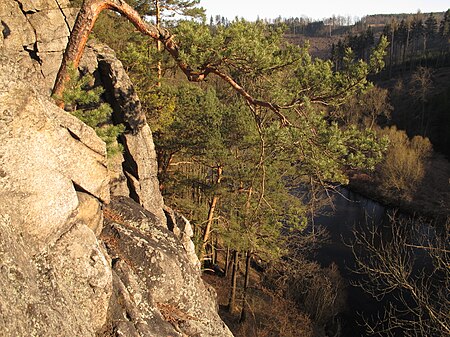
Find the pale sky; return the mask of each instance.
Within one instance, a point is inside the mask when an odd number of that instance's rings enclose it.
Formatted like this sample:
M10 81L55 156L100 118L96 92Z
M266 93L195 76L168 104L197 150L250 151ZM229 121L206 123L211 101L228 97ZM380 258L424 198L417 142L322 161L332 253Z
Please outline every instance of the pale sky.
M206 9L208 20L211 16L220 15L233 20L236 16L243 17L248 20L255 20L259 16L261 19L266 18L275 18L280 15L283 17L299 17L304 16L316 19L321 19L329 17L334 14L343 16L360 17L371 14L411 13L415 13L420 9L421 12L440 12L445 11L450 8L450 0L412 0L408 1L388 0L332 0L307 0L305 1L299 0L201 0L200 5Z

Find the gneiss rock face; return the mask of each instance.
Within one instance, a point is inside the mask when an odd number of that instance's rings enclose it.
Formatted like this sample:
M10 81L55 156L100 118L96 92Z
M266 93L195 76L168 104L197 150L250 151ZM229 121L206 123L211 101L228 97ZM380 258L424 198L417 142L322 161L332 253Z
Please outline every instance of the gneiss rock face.
M105 144L100 140L92 129L35 92L27 82L25 70L18 67L13 60L0 57L0 167L1 171L0 186L0 214L10 214L12 224L28 243L33 254L39 252L45 247L56 240L61 234L69 229L68 221L72 216L78 205L75 187L92 195L104 202L109 201L109 185L108 174L105 162Z
M14 337L29 336L97 336L149 336L156 337L179 336L232 336L217 314L214 292L202 282L192 243L189 224L172 215L170 225L176 236L167 229L163 202L158 186L154 144L137 96L121 64L109 48L91 45L86 57L88 71L94 73L107 88L107 95L114 108L114 119L127 127L123 142L125 149L123 158L118 160L114 174L107 167L105 146L92 129L71 115L55 106L49 96L74 16L67 0L0 0L0 336ZM111 189L116 196L106 212L108 219L105 226L103 212L110 199ZM108 253L103 241L97 237L104 227L101 238L107 243ZM111 185L111 177L117 180Z
M39 254L32 256L29 250L30 246L15 230L8 215L0 215L0 336L93 336L105 323L108 304L112 289L112 276L110 267L95 236L87 227L81 224L74 225L57 243L48 247Z
M218 315L214 294L204 284L200 277L200 273L193 267L186 254L180 253L185 250L175 235L164 226L159 225L155 216L144 209L128 197L113 197L105 212L107 220L101 236L113 261L113 271L116 284L108 318L109 329L125 336L200 336L208 337L233 336Z
M126 130L120 139L124 147L123 160L121 170L127 184L126 195L122 190L114 195L130 196L139 204L156 215L162 223L166 222L163 210L163 199L160 192L157 171L156 153L151 131L147 123L145 114L141 107L141 104L133 85L121 63L116 57L114 51L105 45L90 40L80 66L94 73L104 86L107 98L113 108L113 120L117 123L125 124Z
M79 204L76 189L81 189L97 200L109 202L108 176L105 164L105 147L93 130L34 91L32 78L26 77L27 69L20 69L15 61L0 55L0 336L92 336L104 326L110 297L112 292L112 274L109 257L104 253L102 246L85 221L92 218L79 216Z
M62 58L62 54L68 42L69 30L74 21L76 10L69 7L69 0L2 0L0 3L0 14L2 35L0 33L0 48L13 52L20 55L19 62L25 67L34 69L39 73L42 83L38 84L39 89L45 90L48 93L54 82Z

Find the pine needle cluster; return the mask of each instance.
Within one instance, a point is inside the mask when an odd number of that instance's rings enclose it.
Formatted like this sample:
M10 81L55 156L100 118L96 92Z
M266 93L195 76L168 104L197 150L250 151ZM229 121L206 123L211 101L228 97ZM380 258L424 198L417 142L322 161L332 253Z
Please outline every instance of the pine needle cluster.
M125 128L123 124L113 125L111 118L112 112L112 107L107 103L101 101L101 96L105 90L100 86L94 87L94 79L91 74L79 75L77 70L72 67L69 72L70 78L62 95L62 100L64 101L66 111L68 111L87 125L94 129L96 133L106 144L108 159L124 150L122 146L117 141L118 136L124 132Z

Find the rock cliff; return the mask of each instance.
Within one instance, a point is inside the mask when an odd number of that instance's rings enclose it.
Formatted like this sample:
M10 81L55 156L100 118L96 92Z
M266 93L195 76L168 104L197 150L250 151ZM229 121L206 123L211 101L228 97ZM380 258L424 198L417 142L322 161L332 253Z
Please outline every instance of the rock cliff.
M214 291L201 280L198 261L194 253L189 222L164 206L158 187L155 151L151 133L131 82L110 48L91 41L80 66L82 72L91 72L106 90L106 95L114 110L114 121L126 125L126 132L120 140L124 146L123 155L107 162L105 145L88 126L54 105L49 96L76 12L66 0L1 0L0 5L0 202L0 336L232 336L217 314Z

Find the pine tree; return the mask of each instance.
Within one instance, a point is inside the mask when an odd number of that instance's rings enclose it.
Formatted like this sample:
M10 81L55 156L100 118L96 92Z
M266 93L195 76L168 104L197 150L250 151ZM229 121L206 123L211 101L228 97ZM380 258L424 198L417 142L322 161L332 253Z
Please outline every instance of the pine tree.
M436 19L434 15L431 13L425 22L425 32L428 39L433 39L438 30L438 24Z
M445 39L447 39L447 43L450 36L450 9L446 11L442 20L439 27L439 34Z
M73 115L95 130L97 134L106 144L107 154L109 158L123 150L121 145L117 143L117 139L120 134L124 132L125 128L122 124L117 125L113 125L111 119L112 109L109 104L101 102L101 95L105 89L98 87L92 88L94 80L92 75L87 74L80 77L77 70L72 67L70 69L70 78L61 97L64 102L67 110Z
M175 36L169 31L143 21L136 12L123 1L113 0L86 0L75 25L54 90L57 94L64 86L68 64L77 60L101 5L114 9L130 20L147 38L160 41L178 69L178 74L184 74L191 82L204 82L199 85L183 85L177 88L168 87L166 97L170 107L156 117L155 139L158 147L158 156L166 197L179 209L186 210L195 227L201 254L211 242L209 232L221 233L219 243L233 250L237 261L239 254L245 253L248 262L255 256L264 260L277 260L286 250L286 234L291 229L305 225L305 204L290 192L306 183L327 188L337 183L348 184L347 172L352 169L373 169L381 158L387 144L372 131L345 124L336 118L336 110L353 96L370 88L367 75L382 68L387 40L383 37L366 62L358 59L349 48L344 51L339 70L335 71L331 61L311 58L307 46L295 46L284 40L284 29L261 22L251 23L244 20L237 20L212 27L195 21L181 21L173 29ZM200 90L215 85L216 89ZM140 50L135 59L141 61ZM231 309L234 299L233 294L230 299Z

